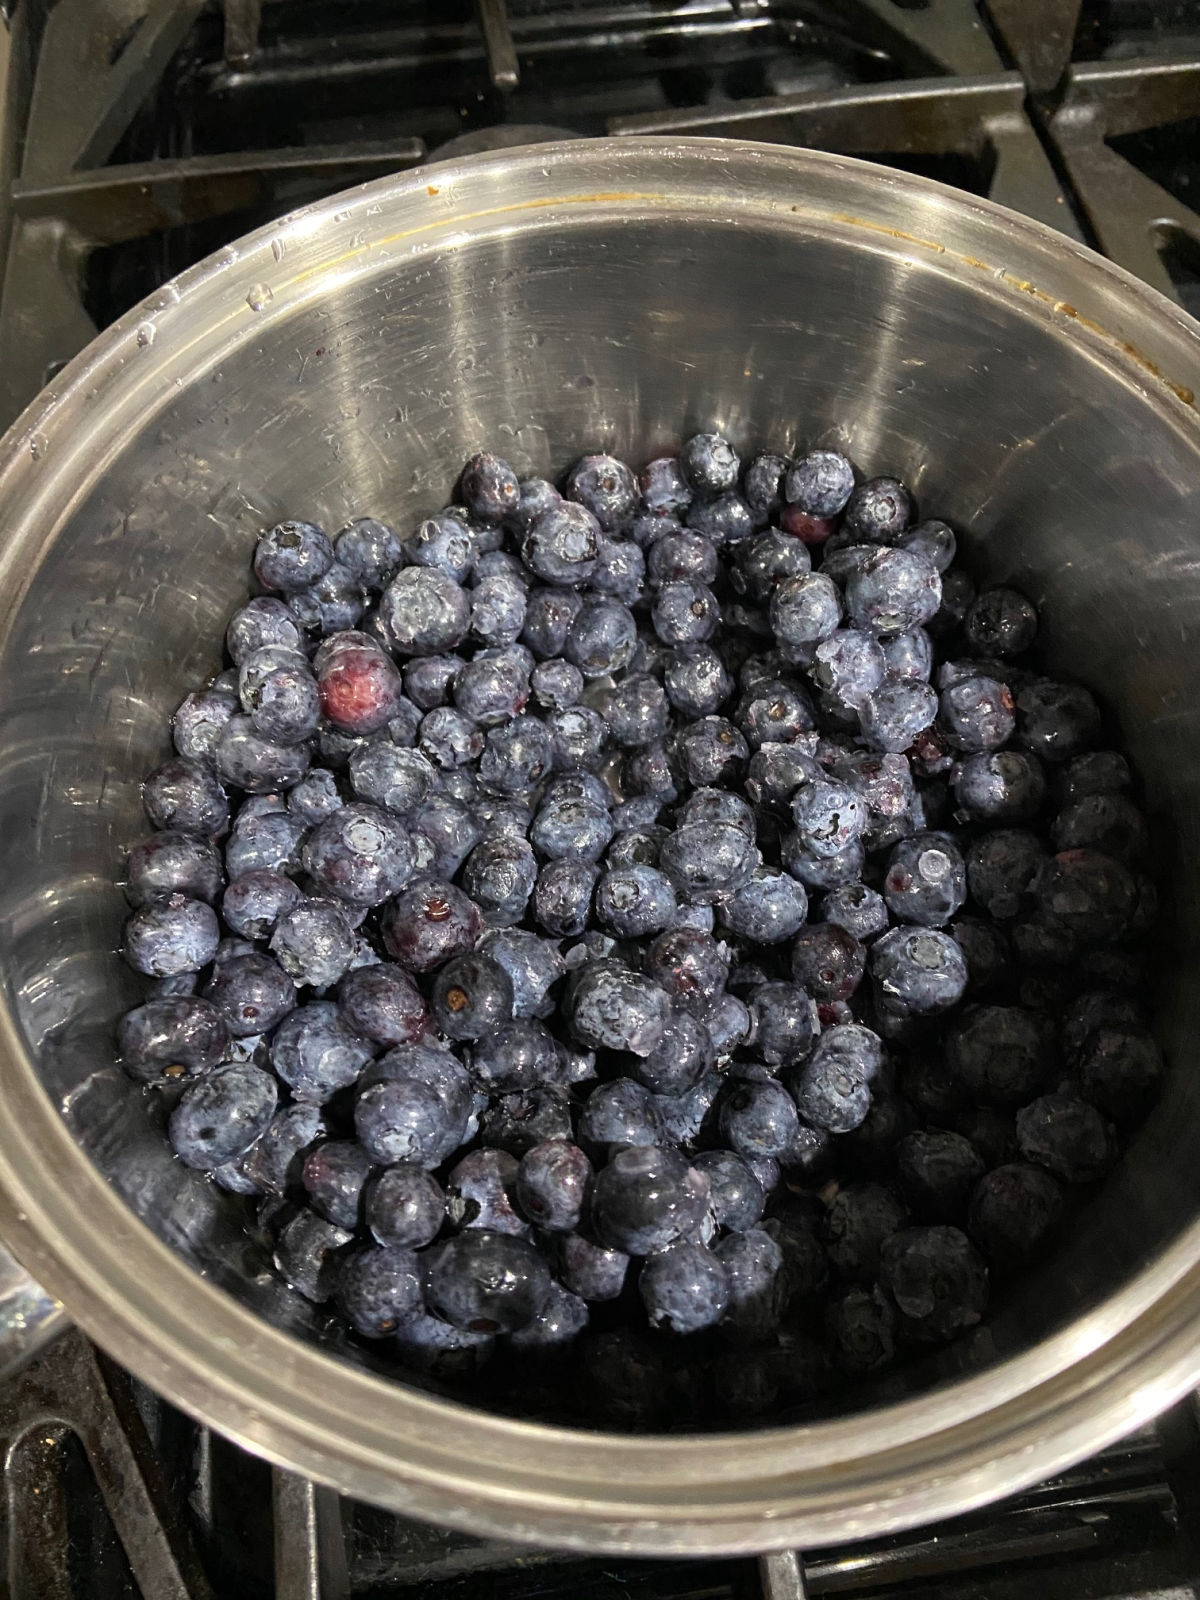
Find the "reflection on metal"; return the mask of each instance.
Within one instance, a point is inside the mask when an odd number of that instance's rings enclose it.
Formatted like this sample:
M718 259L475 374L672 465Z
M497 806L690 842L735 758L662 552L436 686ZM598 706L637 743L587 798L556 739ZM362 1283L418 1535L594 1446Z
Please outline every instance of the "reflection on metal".
M764 1600L807 1600L808 1594L805 1579L803 1562L795 1551L781 1551L759 1557L759 1571Z
M617 134L701 134L749 138L871 156L956 154L972 160L988 177L986 192L994 199L1078 238L1076 226L1049 161L1024 111L1025 84L1017 73L995 73L984 77L922 80L780 96L612 119L608 131Z
M1176 297L1176 289L1161 255L1164 249L1190 248L1192 254L1200 250L1200 216L1118 154L1107 140L1200 115L1200 56L1180 59L1082 63L1071 68L1063 101L1048 126L1101 249L1115 261L1168 296Z
M851 26L868 36L874 34L882 44L912 69L921 70L921 64L949 74L971 75L998 71L1004 66L972 0L924 0L923 4L909 5L893 0L843 0L837 9L843 26Z
M340 1498L335 1492L282 1469L275 1469L273 1476L275 1571L275 1600L350 1600L350 1584Z
M225 25L224 32L224 59L232 66L242 66L252 60L257 50L261 20L261 0L223 0Z

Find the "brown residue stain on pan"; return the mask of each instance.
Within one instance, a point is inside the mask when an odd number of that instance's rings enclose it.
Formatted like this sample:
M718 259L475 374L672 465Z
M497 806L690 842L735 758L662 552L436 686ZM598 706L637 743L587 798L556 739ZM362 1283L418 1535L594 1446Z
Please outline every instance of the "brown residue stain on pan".
M1107 328L1084 315L1067 302L1056 299L1029 282L969 255L950 250L943 244L850 214L834 213L834 220L870 231L883 234L938 254L948 254L965 265L1001 278L1012 287L1047 305L1059 315L1074 322L1099 337L1133 361L1183 403L1192 409L1196 408L1196 397L1192 388L1177 383L1165 375L1157 364L1131 343L1116 336Z

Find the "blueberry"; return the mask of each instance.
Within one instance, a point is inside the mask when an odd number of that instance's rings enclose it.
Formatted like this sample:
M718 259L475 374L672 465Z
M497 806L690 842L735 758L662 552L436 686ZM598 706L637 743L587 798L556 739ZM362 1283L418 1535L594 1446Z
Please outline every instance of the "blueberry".
M787 580L804 577L811 571L811 558L806 545L802 541L772 529L737 543L729 576L735 591L761 606L767 604L776 590Z
M239 1165L260 1191L275 1196L301 1192L301 1174L305 1155L311 1146L326 1135L327 1130L319 1107L301 1102L279 1108L254 1143L238 1160Z
M461 1145L466 1129L466 1116L458 1114L435 1085L416 1077L396 1077L370 1083L359 1095L353 1117L358 1137L372 1160L384 1166L411 1160L429 1168L436 1167Z
M553 710L561 710L578 703L584 688L585 679L582 671L566 659L556 657L540 663L531 674L530 687L535 700L540 706Z
M460 585L465 581L475 565L477 551L476 543L469 523L455 516L452 508L423 519L404 546L404 556L410 564L440 571Z
M455 654L412 658L403 669L404 693L423 713L448 703L454 683L462 665Z
M334 1293L341 1270L342 1253L354 1238L350 1232L324 1220L305 1208L296 1214L283 1226L276 1241L274 1262L285 1282L310 1301L320 1304L330 1299Z
M432 1175L413 1162L401 1162L380 1172L366 1189L365 1215L368 1228L379 1245L405 1250L421 1250L436 1237L445 1218L446 1198L440 1185Z
M365 744L350 756L349 774L352 787L358 799L404 817L418 810L437 788L437 772L426 756L415 750L399 747L384 738Z
M284 602L272 596L260 596L252 599L235 613L226 631L226 649L237 668L252 654L265 646L278 646L292 650L302 650L303 642L300 628Z
M1009 740L1015 725L1014 702L1007 685L988 676L977 676L961 680L943 690L939 702L940 723L951 745L958 749L971 752L995 749Z
M954 774L953 785L959 809L971 820L998 823L1027 821L1038 812L1045 794L1045 778L1037 758L1021 750L999 750L968 755Z
M744 785L747 796L757 805L789 810L791 799L801 784L822 776L822 770L800 744L784 744L769 741L755 751L750 760Z
M271 1062L278 1077L290 1088L297 1100L322 1105L339 1091L355 1084L374 1053L371 1043L355 1031L347 1019L331 1001L315 1001L296 1008L280 1024L271 1043Z
M516 576L505 572L482 574L477 574L471 597L471 631L484 646L505 647L517 641L524 626L527 604L526 583Z
M332 772L324 768L311 768L308 775L290 790L287 797L287 809L306 825L313 826L340 809L345 802Z
M736 453L727 439L716 433L700 433L689 438L682 447L679 460L683 476L694 492L701 495L719 495L737 484L740 464Z
M210 841L175 829L168 829L153 835L132 849L128 859L125 892L129 903L136 908L162 896L179 893L210 903L217 898L223 883L221 859L217 849Z
M596 868L588 861L573 856L549 861L538 874L533 896L534 914L538 923L554 938L577 937L585 931L590 911L593 891L598 875Z
M367 736L385 727L398 715L404 700L401 675L392 661L373 643L351 633L341 645L336 637L327 643L337 646L323 655L320 649L315 658L322 712L334 730L356 737Z
M825 1315L826 1337L837 1365L850 1376L858 1377L878 1372L890 1365L895 1355L896 1316L891 1304L876 1287L852 1287L842 1292L829 1302Z
M1144 1113L1155 1097L1161 1082L1163 1067L1161 1054L1153 1038L1145 1028L1132 1021L1118 1021L1093 1028L1079 1048L1075 1062L1075 1074L1080 1095L1104 1114L1119 1122L1132 1122Z
M746 539L753 533L757 523L756 515L741 494L731 490L710 499L695 499L686 513L686 526L716 545L735 544Z
M454 701L458 711L480 727L490 728L502 725L525 707L529 692L529 679L514 658L482 656L461 665L453 684Z
M265 588L290 594L303 590L322 577L333 566L334 557L333 548L327 535L315 524L303 522L283 522L268 530L259 537L254 556L254 570L256 576Z
M714 904L738 892L750 879L760 860L753 837L734 823L715 820L683 823L664 841L660 855L660 867L671 880L681 898L693 904Z
M259 869L243 874L228 886L222 899L222 914L227 925L237 934L252 941L269 939L280 917L292 910L302 899L300 891L293 881L277 870Z
M738 1344L757 1343L773 1338L778 1331L786 1297L786 1283L783 1252L778 1242L764 1229L753 1226L725 1238L715 1249L715 1254L727 1271L729 1283L728 1309L722 1323L722 1331Z
M791 741L808 732L814 725L814 710L808 695L799 684L768 680L757 685L741 697L736 708L737 721L750 748L757 750L766 744Z
M495 1341L493 1336L454 1328L437 1316L424 1314L401 1326L393 1337L398 1356L407 1368L430 1376L439 1384L472 1380L484 1369L491 1358Z
M678 1006L701 1018L724 989L729 969L728 957L721 946L707 933L691 928L676 928L660 935L650 946L645 958L645 974Z
M979 1181L971 1200L969 1228L972 1237L996 1269L1015 1267L1038 1253L1052 1235L1063 1212L1063 1194L1055 1178L1039 1166L1011 1163L996 1167Z
M967 997L974 998L994 992L1006 986L1013 975L1013 952L1004 931L993 922L971 917L958 917L946 929L961 947L968 969Z
M1051 828L1051 836L1055 850L1059 852L1081 849L1094 849L1127 865L1134 863L1144 856L1148 844L1145 818L1127 796L1119 793L1093 793L1069 801L1056 816Z
M866 808L853 788L835 778L820 778L804 784L796 791L791 804L792 817L805 850L812 855L829 858L841 855L863 832L867 819Z
M252 1145L270 1122L276 1108L277 1088L271 1074L249 1064L230 1064L217 1068L188 1087L169 1118L168 1135L173 1150L188 1167L209 1171L236 1159Z
M949 1008L961 998L967 979L966 963L962 952L952 938L940 931L918 927L895 928L881 937L870 947L869 965L880 1002L893 1016L902 1017L932 1014Z
M743 1157L782 1156L796 1136L798 1122L795 1103L782 1086L769 1080L764 1082L748 1081L730 1084L723 1098L720 1111L720 1129L723 1141Z
M954 532L945 522L938 520L929 520L906 529L895 536L891 542L897 547L920 555L932 563L940 573L945 573L954 561L957 549L957 541Z
M713 541L691 531L681 531L665 535L655 540L646 563L649 579L656 586L666 583L684 581L710 585L718 578L719 562L716 548Z
M380 930L385 949L408 971L423 973L433 971L453 957L469 951L483 931L484 921L480 910L462 890L446 881L425 877L413 881L385 905L381 913Z
M867 696L859 708L862 734L867 743L876 749L888 752L898 752L908 749L933 722L938 710L938 695L928 683L917 679L885 677L874 692Z
M177 756L156 768L146 779L142 787L143 804L150 822L157 829L170 829L206 837L223 834L229 822L229 806L224 790L210 769L200 762Z
M1047 679L1036 679L1019 688L1016 697L1016 742L1044 760L1054 763L1066 762L1097 741L1100 731L1101 714L1090 692L1078 685L1060 683Z
M659 1144L662 1140L662 1120L654 1095L641 1084L628 1078L618 1078L594 1088L584 1105L579 1118L579 1137L587 1146L638 1146Z
M914 1214L930 1221L941 1222L954 1221L964 1213L968 1201L984 1171L984 1163L970 1142L960 1134L941 1130L916 1130L903 1137L896 1149L897 1173L901 1189Z
M709 1194L707 1180L689 1167L685 1158L673 1149L648 1145L618 1150L594 1178L592 1216L601 1243L630 1255L648 1255L699 1228L708 1208Z
M819 1038L810 1060L790 1081L799 1111L809 1125L825 1132L845 1134L862 1125L872 1106L871 1084L878 1079L882 1061L880 1041L870 1030L855 1024L844 1024L827 1029Z
M178 754L186 759L201 763L213 763L223 727L240 707L235 695L213 688L208 688L189 694L179 706L172 719L173 740Z
M623 526L634 510L638 495L637 483L631 470L626 464L609 455L599 454L581 457L568 472L565 487L566 497L584 506L596 519L602 529L610 532Z
M1090 946L1115 941L1129 926L1135 910L1137 885L1125 866L1096 851L1079 849L1059 853L1042 863L1031 888L1040 918L1061 928L1077 945Z
M652 866L636 864L607 871L601 876L595 892L595 912L600 923L619 938L636 938L660 932L672 924L677 906L675 891L665 875Z
M368 804L354 803L341 808L313 830L303 847L303 864L317 887L323 892L357 906L376 906L400 891L411 876L414 864L411 840L403 823L388 811Z
M666 994L652 980L609 959L589 963L575 976L567 998L567 1018L576 1037L587 1047L620 1050L644 1057L650 1055L658 1044L668 1020L670 1008Z
M340 1266L335 1293L338 1308L357 1333L369 1338L383 1338L395 1333L398 1328L413 1321L423 1310L421 1268L417 1256L409 1249L392 1246L369 1245L349 1256Z
M865 855L862 841L856 838L841 852L833 856L819 855L812 852L806 839L793 829L781 841L781 858L783 867L809 890L829 889L856 882L862 877Z
M528 1325L509 1336L509 1348L523 1356L543 1362L563 1356L588 1326L589 1314L586 1301L552 1282L549 1296L541 1311Z
M484 839L472 850L462 870L462 887L483 913L486 920L494 926L508 926L518 921L523 916L537 880L537 867L532 849L523 838L502 834Z
M591 707L579 705L552 714L546 719L553 767L558 771L595 770L600 764L609 740L610 729L604 717Z
M882 545L890 544L908 525L912 509L910 496L904 485L894 478L876 477L857 485L850 495L844 510L843 529L854 540Z
M885 674L893 679L925 681L929 679L933 664L933 643L926 630L919 627L906 632L890 635L879 641L884 661Z
M1048 1169L1056 1177L1070 1184L1088 1183L1100 1177L1116 1157L1116 1148L1111 1127L1095 1107L1069 1093L1053 1093L1032 1101L1018 1112L1016 1118L1017 1143L1025 1160Z
M117 1031L118 1054L126 1071L137 1081L156 1085L204 1074L223 1060L229 1038L223 1017L211 1001L192 996L153 999L123 1015Z
M822 921L842 929L859 942L865 942L888 928L887 910L881 895L864 884L851 884L831 890L822 897L818 910ZM808 988L807 980L794 971L795 980ZM847 998L847 996L831 995L830 998Z
M303 652L271 644L254 651L244 658L239 671L239 692L241 703L256 733L269 742L280 745L296 744L313 737L320 719L320 705L317 685Z
M758 522L763 524L779 514L783 504L784 483L791 466L785 457L770 453L758 454L747 466L744 475L744 495Z
M420 1041L428 1029L429 1019L423 998L406 972L385 962L348 971L339 987L339 1002L346 1020L357 1033L387 1047Z
M528 1020L514 1020L502 1024L476 1041L470 1053L469 1064L472 1078L479 1088L489 1093L505 1093L529 1089L552 1082L558 1074L558 1058L553 1039L540 1023Z
M586 600L571 623L564 646L564 657L588 679L622 672L632 658L637 638L636 622L628 606L615 599Z
M310 1205L320 1215L337 1226L352 1230L359 1225L364 1189L371 1172L371 1165L365 1150L354 1140L330 1140L310 1148L303 1161L301 1181Z
M569 1233L578 1227L584 1208L591 1176L591 1166L582 1150L569 1142L558 1140L532 1146L522 1157L516 1178L516 1194L519 1207L532 1224L552 1232Z
M310 749L305 744L281 745L261 736L248 716L235 716L225 723L215 757L217 771L223 779L250 794L260 794L288 789L306 775L311 759ZM215 831L210 828L196 831Z
M270 941L270 950L281 966L297 984L323 988L333 984L347 971L355 952L353 930L341 906L332 899L303 898L279 917Z
M427 1260L425 1291L430 1310L454 1326L474 1332L511 1332L533 1321L551 1294L551 1279L548 1267L536 1249L524 1239L483 1229L470 1229L432 1250Z
M451 577L432 568L406 567L400 571L383 592L380 603L380 616L388 638L399 653L410 656L438 655L457 646L467 634L470 624L470 604L466 591Z
M354 574L336 561L327 571L310 586L288 595L288 608L306 632L326 635L355 628L363 617L364 597L362 588Z
M849 1000L859 987L865 970L866 952L859 940L843 926L827 921L800 929L793 946L791 968L794 981L803 988L820 1004Z
M905 1331L921 1340L943 1341L978 1323L987 1303L988 1287L987 1269L965 1234L956 1227L936 1225L904 1229L885 1242L881 1250L880 1284L891 1297L901 1315Z
M579 1233L565 1234L559 1244L561 1280L568 1289L590 1303L618 1299L624 1286L630 1257L623 1252L594 1243Z
M461 478L461 488L463 500L472 515L485 522L497 523L517 512L520 504L520 488L516 474L504 459L490 452L482 452L471 456L464 466Z
M858 708L875 692L884 678L886 665L885 652L872 634L857 629L846 628L839 630L816 647L809 673L819 688L829 691L850 707Z
M634 605L641 597L646 582L646 561L641 549L631 538L609 537L602 534L597 541L597 559L588 584L594 594L605 595L628 605Z
M751 991L748 1003L752 1026L751 1041L755 1054L771 1068L790 1065L808 1053L812 1043L815 1025L812 1005L808 994L796 984L779 981L761 983Z
M398 533L386 524L372 518L365 517L352 520L341 529L334 542L334 553L337 561L352 573L359 584L367 589L380 590L405 561L404 546Z
M267 812L255 815L246 804L239 814L225 851L226 866L231 883L251 872L292 873L300 868L301 844L308 830L302 819L285 811Z
M666 732L670 708L663 686L654 678L640 674L629 674L619 685L605 693L599 709L607 722L606 734L613 742L626 748L635 748L651 744Z
M770 599L769 614L772 633L789 658L803 662L810 659L820 643L834 634L842 615L841 595L832 581L821 572L787 579L776 588Z
M679 460L669 457L661 457L650 461L640 474L639 481L643 502L650 513L657 515L670 515L683 513L691 502L693 492Z
M524 538L521 551L525 563L532 573L545 583L563 586L575 586L587 581L594 572L597 563L601 530L598 521L584 505L565 501L546 510L534 520Z
M748 882L720 907L721 922L732 932L757 944L774 945L789 939L801 929L807 916L808 900L803 886L789 874L763 867L755 870Z
M651 1326L680 1334L693 1333L719 1323L730 1303L730 1271L720 1258L701 1244L680 1239L653 1255L645 1263L639 1277L639 1291Z
M751 1168L743 1158L729 1150L704 1151L695 1157L694 1168L705 1176L709 1182L713 1217L718 1226L734 1233L742 1233L752 1228L762 1215L766 1198L763 1188Z
M550 860L595 861L603 852L613 837L613 825L607 806L590 794L575 797L560 791L549 795L531 826L531 840L540 855Z
M532 715L513 717L507 724L489 730L479 762L478 777L480 784L491 792L503 796L524 796L548 774L552 760L550 737L542 723Z
M675 742L673 755L688 783L696 787L735 784L744 770L750 752L746 741L734 725L725 718L709 716L691 723L680 731Z
M571 1106L566 1089L555 1084L517 1093L494 1097L481 1119L480 1133L485 1143L510 1153L518 1160L535 1145L542 1142L571 1139L573 1135Z
M915 797L913 781L908 761L897 752L849 751L838 750L832 765L832 775L849 785L866 804L868 814L864 837L871 850L886 848L912 830L911 816Z
M1023 654L1032 644L1037 632L1038 622L1036 610L1024 596L1009 588L998 587L982 591L968 607L963 624L965 636L970 647L983 654L1005 656Z
M267 1033L281 1022L296 1004L295 985L275 960L258 953L237 954L216 965L204 993L221 1011L230 1034L236 1039L245 1038Z
M831 450L816 450L796 460L787 473L784 484L784 497L787 502L809 517L824 519L836 517L845 510L854 490L854 474L852 466L845 456Z
M664 643L675 646L708 640L714 632L720 619L719 606L715 596L706 584L688 580L661 583L653 600L651 618L656 634Z
M457 1229L480 1228L526 1238L530 1231L529 1224L515 1208L516 1186L519 1164L514 1156L501 1149L476 1149L458 1161L449 1174L445 1210L451 1225Z
M957 844L949 834L940 832L918 832L900 841L892 850L883 882L883 895L891 914L899 921L934 927L944 927L965 902L967 887L967 870Z
M152 977L168 977L187 972L197 972L214 958L220 938L220 931L215 913L208 904L179 893L174 893L149 900L133 913L125 923L122 948L126 961L138 971Z
M876 1183L862 1183L842 1187L831 1202L824 1224L824 1237L830 1260L841 1277L851 1282L870 1284L878 1277L881 1247L906 1225L907 1215L904 1206L892 1191Z
M582 604L581 596L571 590L553 587L534 587L529 593L522 639L535 655L543 659L561 655L571 622Z

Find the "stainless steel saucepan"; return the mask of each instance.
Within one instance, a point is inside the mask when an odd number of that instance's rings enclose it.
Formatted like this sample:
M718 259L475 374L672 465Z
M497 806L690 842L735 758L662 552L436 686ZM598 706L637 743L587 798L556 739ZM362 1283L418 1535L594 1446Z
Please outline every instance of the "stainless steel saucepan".
M368 1500L460 1527L569 1547L688 1554L817 1545L951 1514L1036 1480L1138 1425L1200 1379L1200 973L1200 329L1170 303L1049 229L935 184L841 158L747 143L589 140L466 159L375 183L288 217L186 273L102 336L34 403L0 446L0 945L0 1229L23 1263L110 1353L184 1408L262 1454ZM167 716L189 688L217 669L224 621L246 593L249 551L261 526L288 515L339 523L368 512L406 525L444 500L458 462L488 443L526 472L560 470L583 445L645 458L702 425L724 428L739 445L836 443L868 471L895 470L958 529L981 577L1013 580L1045 606L1049 657L1101 691L1143 776L1170 887L1170 949L1157 1016L1173 1070L1166 1100L1052 1264L1005 1307L955 1372L942 1368L835 1420L700 1438L569 1432L511 1421L388 1380L313 1333L308 1308L276 1284L229 1201L171 1160L136 1091L113 1065L113 1022L139 991L117 957L122 851L143 833L138 780L167 750Z

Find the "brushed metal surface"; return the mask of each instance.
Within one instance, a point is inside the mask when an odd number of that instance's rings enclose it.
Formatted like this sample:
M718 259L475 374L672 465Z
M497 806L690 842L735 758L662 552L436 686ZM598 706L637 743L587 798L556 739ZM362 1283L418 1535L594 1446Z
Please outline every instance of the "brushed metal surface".
M108 1351L183 1407L284 1466L404 1512L516 1540L653 1553L810 1548L952 1514L1029 1483L1129 1432L1200 1378L1200 1079L1196 1074L1200 752L1199 328L1175 307L1082 248L989 203L846 158L717 140L607 140L505 151L377 182L290 217L190 271L94 343L26 413L0 446L0 938L6 1003L0 1015L0 1227L15 1253ZM226 1199L169 1160L135 1090L112 1064L112 1021L138 990L116 957L121 852L144 832L137 782L166 749L165 719L188 688L216 668L224 620L246 590L248 553L262 525L286 514L338 524L353 512L408 522L441 500L461 458L484 443L499 445L523 472L559 469L583 446L646 455L710 424L739 443L839 444L867 471L899 470L928 507L956 522L978 573L1017 581L1045 606L1050 661L1082 672L1114 709L1173 872L1159 1026L1173 1069L1167 1098L1057 1260L965 1351L829 1421L704 1438L626 1437L522 1425L384 1380L312 1334L308 1309L276 1284Z

